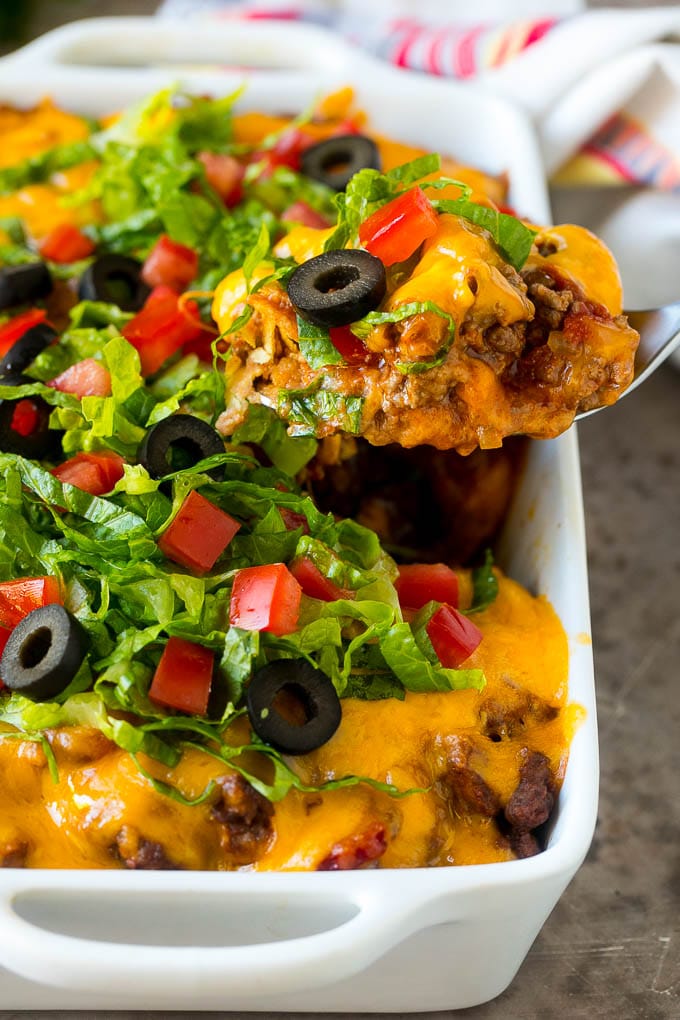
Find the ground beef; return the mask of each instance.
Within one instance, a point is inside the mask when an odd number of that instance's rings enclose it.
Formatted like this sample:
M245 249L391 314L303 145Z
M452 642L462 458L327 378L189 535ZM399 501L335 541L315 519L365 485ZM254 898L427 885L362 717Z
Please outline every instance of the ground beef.
M448 329L448 322L440 316L432 313L422 313L403 320L395 338L398 343L403 361L425 361L433 359L446 340Z
M19 839L14 839L0 845L0 868L21 868L25 867L29 848L27 843Z
M62 760L69 764L84 764L98 760L115 747L100 731L92 727L78 726L66 726L45 732L59 764Z
M524 346L525 340L525 330L522 324L512 326L494 325L484 332L484 342L494 351L506 355L510 355L514 358L519 357Z
M577 297L575 289L570 287L564 279L557 274L540 269L525 270L524 277L529 295L533 300L535 308L535 321L556 330L561 328L565 314Z
M527 833L543 824L549 817L555 802L555 784L548 760L543 753L524 749L524 761L520 769L520 780L504 810L505 819L516 833Z
M534 834L530 832L523 832L511 829L507 837L508 843L513 852L518 859L523 859L531 857L541 852L542 848L538 840Z
M554 281L550 280L551 285L540 282L533 283L529 288L530 295L535 299L535 303L541 314L546 315L548 311L565 313L573 300L573 294L571 290L567 290L557 291L553 289Z
M126 867L132 870L181 870L180 866L173 862L168 855L165 848L160 844L142 837L129 826L123 826L116 838L115 851Z
M447 768L443 781L448 790L455 809L456 805L465 812L471 812L488 817L494 817L500 809L500 801L498 796L472 764L474 756L474 746L469 739L456 735L448 740Z
M220 777L217 781L219 792L219 799L212 809L212 817L224 827L223 846L226 852L243 863L252 862L264 851L272 836L273 804L259 793L238 772Z
M490 697L483 700L479 709L479 715L482 732L495 742L508 739L514 739L521 735L528 727L545 723L558 715L559 709L549 704L541 698L514 684L508 682L501 702Z

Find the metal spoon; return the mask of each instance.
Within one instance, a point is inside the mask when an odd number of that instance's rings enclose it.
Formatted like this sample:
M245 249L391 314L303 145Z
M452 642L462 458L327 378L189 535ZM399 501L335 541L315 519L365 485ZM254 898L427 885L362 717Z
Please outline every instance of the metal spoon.
M625 312L631 327L640 333L640 342L635 356L633 380L621 396L626 396L642 383L680 344L680 301L656 309L629 311ZM599 407L577 414L576 421L580 420L602 409Z

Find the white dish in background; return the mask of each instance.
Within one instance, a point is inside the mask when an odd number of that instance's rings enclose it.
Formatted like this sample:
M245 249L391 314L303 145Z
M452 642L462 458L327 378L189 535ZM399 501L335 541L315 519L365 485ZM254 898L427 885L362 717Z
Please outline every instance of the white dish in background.
M583 520L576 433L572 431L558 440L534 444L499 550L505 570L533 590L547 595L560 615L570 641L570 699L585 707L585 721L577 731L547 850L534 858L508 863L435 869L273 874L164 872L9 870L0 871L0 999L3 1009L172 1009L346 1012L449 1010L481 1003L499 994L510 983L542 925L586 854L596 819L598 762ZM242 24L187 26L136 18L86 21L60 29L0 63L0 102L29 105L47 93L66 107L91 114L108 112L175 80L198 92L225 93L244 80L244 71L218 73L203 66L206 62L270 68L252 71L240 108L290 112L304 108L315 95L349 82L376 129L495 172L508 171L512 204L537 222L549 222L545 185L533 132L524 116L498 99L468 87L396 71L378 64L320 30L298 25Z

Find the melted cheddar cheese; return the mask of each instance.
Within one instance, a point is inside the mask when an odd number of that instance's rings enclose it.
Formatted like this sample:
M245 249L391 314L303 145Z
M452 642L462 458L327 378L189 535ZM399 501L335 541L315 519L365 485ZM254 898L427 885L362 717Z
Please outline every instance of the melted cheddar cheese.
M90 202L71 207L63 201L88 183L97 166L96 161L88 161L63 171L56 172L47 183L27 185L8 195L0 196L0 218L17 217L21 219L32 239L41 240L55 227L64 223L72 223L79 226L100 221L101 214L97 204ZM0 167L12 166L57 146L85 140L90 132L84 119L57 108L48 98L32 110L20 111L10 108L0 108Z
M25 866L56 868L118 868L127 845L159 845L173 867L200 869L315 870L340 847L380 835L384 843L376 860L381 867L434 866L508 860L516 856L499 826L499 814L484 815L458 794L447 778L464 745L472 769L494 793L501 811L518 785L522 760L527 750L545 755L556 789L561 782L579 709L567 703L567 639L547 600L533 597L517 584L501 576L498 600L475 618L485 637L466 665L483 669L487 679L485 690L406 695L404 700L342 701L342 725L329 742L315 752L293 761L304 782L312 786L352 773L418 791L396 799L365 785L313 793L291 792L275 805L271 827L252 859L234 851L234 833L215 819L213 801L190 808L157 793L129 756L94 731L76 727L55 731L50 738L59 769L59 782L52 781L41 745L0 739L0 858L21 854ZM207 756L190 749L172 771L146 759L143 764L158 778L174 783L188 797L195 797L226 768ZM470 599L469 577L461 572L463 599ZM493 730L501 717L507 722L502 740Z
M83 119L60 109L49 99L45 99L32 110L24 111L9 107L0 107L0 167L10 166L62 144L80 141L86 139L89 132L87 124Z
M389 311L414 301L431 300L451 315L460 326L474 306L475 314L480 320L497 321L505 325L530 317L533 312L532 302L503 275L500 268L504 264L488 237L459 217L450 215L441 215L436 233L425 243L422 255L409 278L392 293L387 304Z
M528 268L540 268L546 264L552 266L578 284L587 298L605 307L613 317L620 315L622 310L623 292L619 270L612 253L602 241L586 228L571 224L563 224L558 226L542 229L539 240L541 245L549 244L548 253L542 257L536 249L531 252L527 261Z

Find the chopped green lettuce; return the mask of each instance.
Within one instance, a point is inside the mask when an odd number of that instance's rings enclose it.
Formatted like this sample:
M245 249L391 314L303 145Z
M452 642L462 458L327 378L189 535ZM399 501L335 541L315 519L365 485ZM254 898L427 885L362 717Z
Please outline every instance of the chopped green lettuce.
M518 271L524 266L532 247L536 232L512 215L473 202L466 198L437 200L433 203L439 212L457 215L464 218L488 231L504 259Z
M307 389L301 390L281 390L279 394L279 409L291 424L291 434L298 436L316 435L322 422L331 422L342 430L351 434L359 434L361 427L361 418L363 406L363 398L359 396L346 395L336 391L321 389L322 381Z
M447 324L447 335L442 345L433 358L425 361L397 362L396 367L403 374L419 374L433 368L437 367L443 363L453 343L455 335L455 323L451 315L434 302L430 301L405 303L390 311L382 312L370 312L362 319L352 324L351 328L353 333L361 339L367 337L371 330L377 326L389 323L396 323L413 316L425 313L435 314L445 320Z
M343 364L342 356L332 343L328 330L310 323L298 316L297 321L300 352L312 369L321 369L328 365Z
M494 560L491 550L487 549L485 555L485 563L472 571L473 591L473 597L471 605L466 612L469 614L481 611L485 609L494 602L497 597L499 589L498 579L493 570Z

